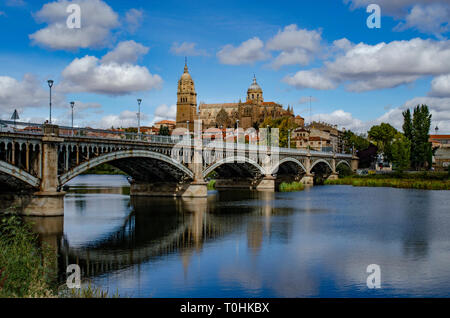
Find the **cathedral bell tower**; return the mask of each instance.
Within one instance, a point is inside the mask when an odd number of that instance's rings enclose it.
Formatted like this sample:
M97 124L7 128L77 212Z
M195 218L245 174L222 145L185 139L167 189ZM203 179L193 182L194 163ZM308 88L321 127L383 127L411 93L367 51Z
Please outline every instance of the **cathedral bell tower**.
M187 128L188 122L189 120L189 130L193 130L194 124L194 120L197 119L197 94L195 90L194 82L191 77L188 71L187 60L186 60L183 74L178 82L177 99L177 104L176 127L182 127Z

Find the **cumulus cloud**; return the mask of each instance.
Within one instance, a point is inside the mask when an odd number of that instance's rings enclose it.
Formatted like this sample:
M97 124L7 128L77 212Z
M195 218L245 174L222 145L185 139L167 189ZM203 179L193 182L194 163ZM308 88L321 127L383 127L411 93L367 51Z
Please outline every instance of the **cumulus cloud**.
M356 132L367 132L367 124L362 121L358 119L353 117L351 113L345 111L340 109L341 110L336 110L331 113L313 114L309 121L320 121L329 123L337 125L340 129L344 128L348 130L349 129Z
M400 22L395 28L395 30L404 30L409 28L413 28L418 30L423 33L438 34L444 33L449 30L450 14L450 6L447 4L441 4L439 3L426 6L422 5L417 5L413 7L409 13L405 16L405 22Z
M77 58L70 63L62 72L63 81L62 86L66 92L87 92L111 95L123 95L135 92L143 91L147 91L160 88L163 82L160 76L151 74L146 67L132 64L141 54L145 54L149 49L133 41L121 42L113 51L105 55L102 59L92 56L87 55L82 58Z
M271 65L276 69L277 69L284 65L291 65L296 64L307 65L321 49L321 31L313 30L299 29L297 25L293 24L285 27L283 30L279 30L277 34L267 42L266 49L274 51L282 51Z
M114 62L119 64L130 63L135 63L141 55L148 54L149 48L142 45L132 40L128 41L120 42L114 50L108 53L102 58L101 63L110 63Z
M450 5L448 0L398 0L394 1L390 0L379 0L376 2L382 9L382 13L391 16L400 21L398 25L393 29L398 30L404 30L409 28L413 28L423 33L437 34L438 35L449 31L450 15ZM351 9L365 8L374 1L371 0L344 0L344 3L350 4Z
M388 43L383 42L373 45L362 43L355 45L345 41L337 42L339 52L335 55L333 60L326 61L321 69L302 71L285 81L290 85L300 88L334 89L337 84L346 83L346 90L360 92L395 87L400 85L412 83L422 76L438 76L450 73L450 40L438 41L416 38L406 41L395 41Z
M437 77L432 80L431 85L431 91L429 94L430 96L443 97L450 97L450 74L445 74L447 75L442 75Z
M22 80L20 81L14 78L6 76L0 76L0 108L1 112L6 114L7 117L10 117L14 109L23 110L28 108L47 107L49 102L49 95L48 88L44 88L45 82L41 81L35 76L31 74L25 74ZM57 107L64 104L65 100L64 96L57 91L59 90L54 90L52 96L52 101L54 106Z
M206 56L208 55L206 51L201 49L197 49L196 46L197 44L193 42L184 42L180 44L178 42L174 42L170 48L170 52L175 55L182 56Z
M268 59L271 56L264 49L264 44L258 37L254 37L242 43L237 48L230 44L224 46L217 54L218 59L222 64L237 65L248 64L252 64L256 62Z
M298 89L311 88L319 90L328 90L336 88L337 86L332 80L325 75L320 73L320 71L316 70L311 70L307 71L298 71L295 75L286 77L282 80L286 83L297 88Z
M75 50L79 48L98 47L103 47L107 45L111 37L111 30L119 26L118 15L111 7L101 0L79 0L75 1L59 0L58 1L47 3L34 15L38 22L46 23L47 27L39 30L29 36L33 43L45 47L53 49L71 50ZM77 29L71 29L67 27L66 22L68 15L66 11L67 7L73 3L80 5L81 11L81 28Z
M159 121L164 120L176 120L176 112L177 110L176 105L167 106L166 104L161 104L163 105L158 106L155 111L154 114L154 118L152 124Z
M126 12L124 20L125 20L126 27L129 33L135 33L140 26L143 21L144 17L144 13L143 10L137 10L139 9L132 8Z
M101 119L99 123L94 123L102 128L109 128L113 127L117 128L124 127L122 128L133 127L137 127L137 113L129 110L126 110L118 115L113 115L113 114L105 116ZM141 124L148 119L148 116L141 112Z

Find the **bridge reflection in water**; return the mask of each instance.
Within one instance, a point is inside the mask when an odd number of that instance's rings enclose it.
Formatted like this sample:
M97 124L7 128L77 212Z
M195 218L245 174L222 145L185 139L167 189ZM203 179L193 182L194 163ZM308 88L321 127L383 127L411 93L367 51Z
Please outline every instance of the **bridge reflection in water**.
M175 198L129 197L127 193L128 187L104 188L88 188L81 186L74 186L66 197L66 224L64 228L64 217L46 218L30 218L36 232L40 234L41 239L58 251L59 278L62 283L66 277L65 270L69 264L78 264L82 271L82 278L91 278L160 259L172 255L178 255L187 272L190 256L201 251L204 245L215 240L219 240L236 231L247 232L248 247L250 252L257 253L263 243L264 234L271 238L271 216L273 212L274 192L227 191L214 193L206 198ZM286 229L276 231L278 236L291 234L290 224L286 224ZM276 208L277 214L291 213L292 209ZM234 205L240 213L232 213ZM287 237L280 237L283 241Z

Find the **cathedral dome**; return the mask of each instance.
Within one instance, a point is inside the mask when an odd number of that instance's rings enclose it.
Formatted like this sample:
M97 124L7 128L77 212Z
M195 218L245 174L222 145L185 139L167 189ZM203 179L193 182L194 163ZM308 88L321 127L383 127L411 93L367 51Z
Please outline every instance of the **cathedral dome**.
M262 89L261 88L256 81L256 77L254 77L252 83L248 89L249 92L262 92Z

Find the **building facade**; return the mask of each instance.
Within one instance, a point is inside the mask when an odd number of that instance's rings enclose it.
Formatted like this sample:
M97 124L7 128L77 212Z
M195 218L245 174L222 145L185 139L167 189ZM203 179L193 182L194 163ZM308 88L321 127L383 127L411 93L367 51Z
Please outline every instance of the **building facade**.
M240 101L237 103L225 103L209 104L201 103L197 112L197 94L195 90L194 81L189 73L187 65L185 65L184 72L178 83L177 100L177 111L176 126L185 128L189 125L190 130L193 130L193 122L196 120L202 120L203 129L212 128L234 128L238 127L246 129L253 127L257 129L266 117L278 118L285 117L292 117L298 125L304 125L304 119L299 116L295 117L291 107L284 109L282 105L275 102L265 102L262 89L257 82L255 76L247 92L247 97L245 102Z

